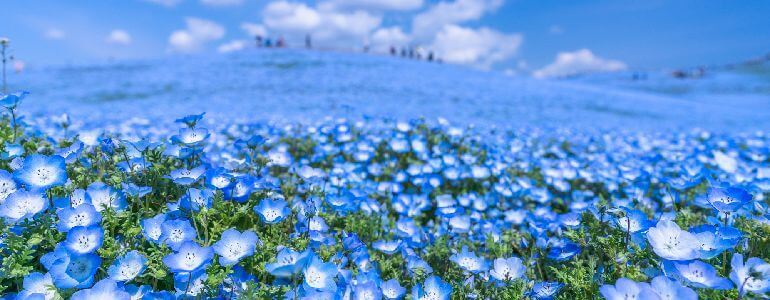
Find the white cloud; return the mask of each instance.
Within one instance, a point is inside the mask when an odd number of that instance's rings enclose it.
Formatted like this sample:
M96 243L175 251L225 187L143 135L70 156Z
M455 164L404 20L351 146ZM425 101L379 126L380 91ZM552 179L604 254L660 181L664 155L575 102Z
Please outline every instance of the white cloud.
M244 0L200 0L201 3L205 5L214 6L237 6L243 4Z
M339 9L359 9L379 11L408 11L415 10L423 6L423 0L331 0L323 4L325 5L329 5L330 8Z
M397 27L388 27L386 28L380 28L375 31L371 36L370 40L371 44L373 50L383 52L388 51L391 46L398 47L402 47L409 43L411 38L403 32L401 28Z
M564 31L562 27L558 25L553 25L549 27L549 33L552 34L556 35L558 34L562 34Z
M145 1L161 5L169 7L173 7L182 2L182 0L145 0Z
M216 49L220 53L229 53L231 52L243 50L249 43L248 41L244 40L233 40L231 41L221 45Z
M327 6L317 7L310 7L303 3L298 3L283 1L269 3L263 11L263 21L268 30L279 35L286 35L290 38L300 38L310 33L315 44L323 45L327 42L330 46L339 47L344 45L359 44L375 29L381 24L381 17L362 10L347 12L341 12Z
M484 68L488 68L495 63L509 58L515 54L522 43L523 39L520 34L504 34L488 28L475 29L463 27L456 25L446 25L436 36L430 47L437 53L438 57L448 62L462 64L472 65Z
M246 32L249 36L267 36L267 30L265 26L264 25L245 22L241 24L241 29Z
M468 21L477 20L482 17L485 13L494 11L503 4L503 0L456 0L453 2L441 2L433 6L426 11L415 16L412 23L412 31L416 38L421 39L427 38L442 30L446 25L453 24L457 24Z
M170 50L176 52L189 53L199 51L205 43L217 40L223 37L225 33L224 27L214 22L197 18L188 17L186 20L186 29L174 31L169 38L169 42Z
M44 34L45 38L53 40L60 40L65 38L66 36L65 32L63 30L56 28L48 28L50 29L46 30Z
M320 25L321 21L321 15L315 10L302 3L295 3L284 1L276 1L267 5L263 12L264 22L268 27L284 31L289 31L293 32L300 31L309 31L314 29Z
M128 32L124 30L116 29L110 32L106 38L106 42L110 44L123 45L127 45L131 44L132 40L132 38Z
M572 52L559 52L554 62L534 72L533 75L538 78L571 76L583 73L600 72L608 72L625 70L627 68L626 64L617 60L605 59L595 56L589 49L582 49Z

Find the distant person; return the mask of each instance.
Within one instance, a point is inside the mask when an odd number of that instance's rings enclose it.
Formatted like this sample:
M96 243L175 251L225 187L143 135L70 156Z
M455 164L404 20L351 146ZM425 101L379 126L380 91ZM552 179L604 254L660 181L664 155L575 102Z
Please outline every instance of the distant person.
M310 34L306 34L305 39L305 46L307 49L311 49L312 47L312 43Z
M401 51L401 55L402 57L406 57L407 56L407 52L406 48L402 48Z
M368 53L370 49L370 47L368 43L367 43L365 44L364 44L363 48L363 52L366 53Z
M262 47L263 45L263 37L260 35L256 35L255 39L256 43L257 48L258 47Z
M409 58L413 58L415 57L415 53L414 48L410 47L408 52L408 56Z
M427 58L428 61L431 62L434 60L434 53L431 51L429 51Z
M268 48L272 47L272 42L270 38L266 38L264 44L264 46Z
M285 47L286 45L284 38L281 35L276 42L276 47L281 48Z
M397 54L397 50L394 46L390 46L390 50L389 48L390 53L392 56L396 56Z

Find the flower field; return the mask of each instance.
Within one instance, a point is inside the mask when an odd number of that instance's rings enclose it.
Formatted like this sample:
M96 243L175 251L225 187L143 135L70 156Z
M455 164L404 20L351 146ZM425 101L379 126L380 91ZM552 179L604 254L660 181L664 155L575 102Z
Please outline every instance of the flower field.
M181 117L173 126L161 126L150 131L126 125L111 133L73 130L68 116L28 125L18 117L27 93L6 94L0 101L7 111L1 122L0 198L1 239L0 289L7 299L489 299L761 299L770 289L770 229L766 197L770 192L769 137L762 132L747 134L718 134L701 130L661 133L553 130L502 130L456 126L446 121L356 121L337 119L301 124L207 122L204 114Z

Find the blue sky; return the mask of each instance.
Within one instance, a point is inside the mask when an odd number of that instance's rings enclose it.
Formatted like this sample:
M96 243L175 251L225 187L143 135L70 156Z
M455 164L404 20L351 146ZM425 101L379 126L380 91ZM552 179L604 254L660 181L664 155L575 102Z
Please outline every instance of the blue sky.
M228 52L251 47L251 35L256 32L272 36L284 36L294 45L299 44L306 33L311 33L317 45L337 49L359 49L365 44L381 52L391 45L419 45L426 51L435 51L447 61L494 69L555 74L577 68L592 70L646 69L729 63L770 53L770 1L655 1L453 0L443 1L417 0L327 0L318 2L251 0L176 0L74 1L40 0L36 1L6 1L0 15L0 35L11 39L15 56L30 65L100 61L110 58L151 58L184 54Z

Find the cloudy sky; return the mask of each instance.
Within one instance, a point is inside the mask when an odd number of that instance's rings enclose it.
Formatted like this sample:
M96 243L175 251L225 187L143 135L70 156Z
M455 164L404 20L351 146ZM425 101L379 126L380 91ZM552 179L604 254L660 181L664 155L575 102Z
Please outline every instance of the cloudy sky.
M312 1L290 0L125 0L118 1L88 0L73 1L39 0L35 1L6 1L0 15L0 36L11 38L16 56L30 65L91 62L112 58L119 59L153 58L174 55L226 53L251 48L254 34L285 37L290 45L301 46L305 35L310 34L318 47L345 50L356 50L368 45L376 51L383 51L390 46L416 45L435 52L446 61L482 68L497 69L543 77L565 74L578 69L602 71L675 67L736 62L770 52L770 1L703 1L697 0L657 1L454 0L334 0Z

